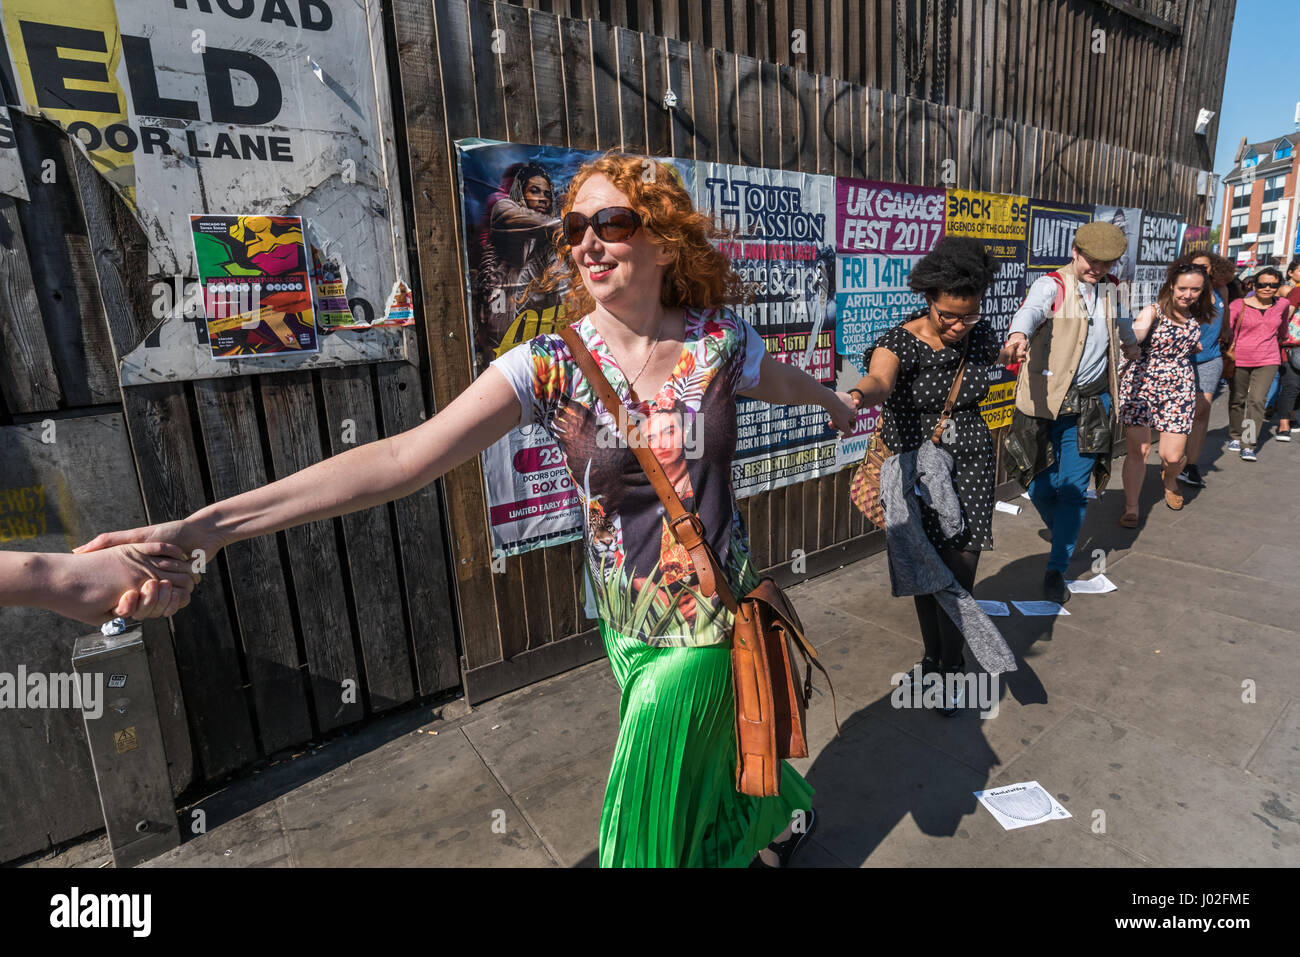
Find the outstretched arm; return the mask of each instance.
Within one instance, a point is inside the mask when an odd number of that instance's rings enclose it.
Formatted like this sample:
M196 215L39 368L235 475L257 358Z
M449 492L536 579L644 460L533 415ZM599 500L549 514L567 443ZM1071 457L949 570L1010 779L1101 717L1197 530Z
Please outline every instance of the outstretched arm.
M128 542L159 541L174 542L206 563L219 549L237 541L368 508L408 495L482 451L520 422L522 411L517 395L500 370L489 368L449 405L425 423L406 432L352 449L267 485L206 506L184 520L100 535L75 551L84 552Z
M760 365L758 383L740 394L772 404L801 404L822 406L828 412L833 426L840 432L851 432L855 417L855 407L852 397L846 393L834 392L802 370L791 364L781 362L765 352Z
M158 617L171 615L188 603L194 584L184 552L172 544L154 542L140 545L122 545L85 555L52 553L0 552L0 606L27 606L43 608L89 624L98 625L117 616Z

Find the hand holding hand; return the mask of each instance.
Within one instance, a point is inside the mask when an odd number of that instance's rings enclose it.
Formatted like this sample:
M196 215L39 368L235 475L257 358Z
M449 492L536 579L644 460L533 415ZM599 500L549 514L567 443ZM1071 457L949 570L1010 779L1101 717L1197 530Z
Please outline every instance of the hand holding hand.
M832 426L840 433L848 433L852 430L856 421L857 411L857 403L854 396L846 392L835 392L833 398L828 400L825 406L830 418Z
M996 360L997 364L1005 366L1023 361L1028 351L1028 339L1023 333L1016 332L1011 334L1006 341Z
M1130 344L1126 343L1121 346L1122 354L1125 360L1134 361L1141 357L1141 346L1138 344Z
M49 556L50 574L46 584L48 597L41 605L67 617L97 626L118 616L144 618L169 616L188 604L197 576L192 575L185 552L177 546L161 541L110 547L84 554Z

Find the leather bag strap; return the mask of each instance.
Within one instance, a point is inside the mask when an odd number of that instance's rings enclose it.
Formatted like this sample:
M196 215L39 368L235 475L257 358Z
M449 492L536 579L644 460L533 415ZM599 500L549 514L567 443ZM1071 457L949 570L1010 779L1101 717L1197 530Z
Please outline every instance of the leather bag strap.
M619 434L632 450L666 510L669 525L679 543L687 550L699 580L701 591L706 597L717 596L733 615L740 615L740 608L719 567L716 559L704 538L705 530L698 516L685 508L658 460L646 443L636 423L628 417L626 408L572 324L560 328L560 335L606 410L614 417Z
M940 444L941 438L945 423L950 417L964 377L964 370L970 349L970 334L966 338L964 351L945 403L943 411L931 435L931 441L936 445Z

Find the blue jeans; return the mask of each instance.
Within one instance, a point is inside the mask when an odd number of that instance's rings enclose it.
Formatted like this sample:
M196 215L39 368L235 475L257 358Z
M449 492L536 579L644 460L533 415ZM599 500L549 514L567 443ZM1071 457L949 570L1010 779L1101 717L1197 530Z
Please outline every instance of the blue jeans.
M1073 555L1077 538L1085 518L1089 480L1097 458L1096 454L1080 454L1077 447L1077 415L1067 415L1055 420L1050 434L1056 462L1036 476L1029 486L1030 498L1051 534L1052 546L1047 568L1052 571L1066 572ZM1106 409L1110 413L1110 398L1108 393L1101 396Z

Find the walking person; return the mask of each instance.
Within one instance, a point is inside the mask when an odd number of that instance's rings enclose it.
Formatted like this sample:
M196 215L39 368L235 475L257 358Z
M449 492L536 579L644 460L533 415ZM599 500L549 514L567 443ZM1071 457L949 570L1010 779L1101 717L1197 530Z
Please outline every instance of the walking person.
M1069 600L1065 577L1085 515L1090 476L1100 493L1109 480L1118 398L1117 364L1122 347L1131 358L1138 352L1111 267L1124 255L1128 242L1123 232L1110 223L1095 222L1082 225L1075 234L1072 262L1035 280L1013 322L998 362L1020 363L1011 431L1005 444L1013 469L1051 534L1051 549L1043 582L1044 597L1061 604Z
M538 423L557 440L584 512L587 568L600 617L599 629L622 693L618 736L599 826L599 859L602 866L783 866L815 824L808 782L785 763L780 796L757 799L735 791L736 738L730 652L733 619L716 594L705 594L689 557L678 550L653 487L643 476L632 449L615 440L619 419L680 412L684 427L660 422L652 448L700 523L734 594L744 595L758 582L731 484L738 393L775 404L819 405L840 432L853 426L853 400L767 354L758 332L726 308L746 293L741 278L711 240L719 235L667 166L634 156L608 155L581 167L569 186L557 246L558 260L539 283L570 282L565 312L625 406L616 413L602 406L561 336L545 333L506 353L431 420L409 431L341 454L281 480L205 508L183 521L97 537L87 548L149 538L205 550L207 557L234 541L380 504L414 491L477 454L516 426ZM679 452L688 428L697 439ZM802 813L805 826L797 831L791 822Z
M1182 255L1168 268L1167 277L1188 263L1199 265L1207 271L1212 293L1213 305L1210 319L1200 323L1200 349L1193 358L1193 369L1196 381L1195 411L1192 428L1186 444L1186 465L1177 480L1191 487L1202 488L1206 486L1199 465L1207 432L1213 401L1222 389L1223 375L1222 351L1228 328L1225 317L1229 292L1227 287L1233 277L1233 266L1225 258L1209 252L1196 252Z
M1214 309L1208 270L1193 261L1171 269L1154 303L1143 308L1133 322L1133 332L1141 347L1140 357L1125 364L1121 380L1119 422L1126 427L1127 452L1123 468L1125 507L1119 524L1132 529L1139 524L1139 504L1153 428L1159 431L1159 446L1165 502L1170 509L1181 510L1185 504L1176 479L1184 464L1187 439L1193 428L1198 393L1192 357L1201 347L1201 319L1209 320Z
M1292 309L1282 343L1281 380L1278 393L1276 412L1279 418L1279 425L1274 437L1277 441L1290 442L1296 409L1300 403L1300 315L1296 315L1300 307L1300 285L1294 284L1295 280L1300 274L1300 259L1293 259L1287 273L1293 279L1293 286L1286 294L1286 298Z
M1243 461L1255 462L1257 458L1256 450L1266 418L1265 409L1266 400L1283 358L1281 344L1285 339L1288 324L1294 309L1286 299L1276 296L1282 281L1281 271L1271 266L1259 270L1253 278L1254 293L1233 302L1229 308L1229 322L1235 371L1230 381L1229 436L1228 452L1238 452Z
M1000 341L980 313L982 297L996 273L996 263L979 240L949 236L913 267L908 280L912 290L925 295L926 307L880 335L863 355L866 374L850 392L862 408L881 404L880 437L893 454L913 452L931 440L957 376L960 380L942 446L953 456L952 483L963 522L957 535L945 534L944 523L935 508L921 507L923 533L962 589L969 593L973 588L981 550L992 548L992 518L995 469L994 440L978 408L992 381ZM963 632L933 594L915 594L914 599L925 651L919 666L921 677L938 673L944 680L943 714L952 716L961 705L957 683L946 679L964 670Z

